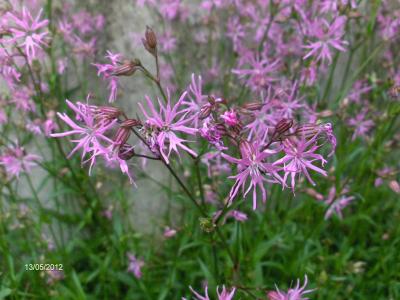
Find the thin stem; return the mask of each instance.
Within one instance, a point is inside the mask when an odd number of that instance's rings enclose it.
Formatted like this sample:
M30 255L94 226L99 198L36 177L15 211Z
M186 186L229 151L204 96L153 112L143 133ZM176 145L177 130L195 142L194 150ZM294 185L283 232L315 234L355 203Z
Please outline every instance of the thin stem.
M134 153L136 154L133 156L138 157L154 160L160 160L160 158L158 157L154 157L142 154L138 154Z
M203 217L208 217L207 213L204 210L201 206L196 200L192 194L176 173L172 167L166 162L162 156L161 155L160 160L167 169L176 180L179 185L189 198L199 211ZM232 262L235 264L235 261L234 256L227 243L226 244L226 240L217 226L215 229L215 231L217 234L228 254ZM131 128L132 132L151 150L150 146L144 138L133 128Z
M155 56L156 72L156 78L159 83L160 81L160 71L159 64L158 53L157 50Z
M196 160L195 164L197 180L198 184L199 192L200 192L200 196L202 203L202 205L205 205L205 202L204 191L201 177L200 170L199 161L201 160Z
M142 66L138 69L141 70L144 74L144 75L154 82L157 86L162 96L165 103L169 102L168 101L166 94L161 84L160 80L153 75L143 66Z

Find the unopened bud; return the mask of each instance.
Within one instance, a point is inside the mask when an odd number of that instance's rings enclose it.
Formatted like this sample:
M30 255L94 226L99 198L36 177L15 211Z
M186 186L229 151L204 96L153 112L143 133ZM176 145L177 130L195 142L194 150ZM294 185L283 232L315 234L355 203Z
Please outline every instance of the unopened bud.
M157 49L157 40L156 36L154 32L151 28L147 26L146 29L145 36L146 37L142 39L143 44L147 51L154 55L156 55Z
M199 116L198 116L200 120L202 120L206 118L211 114L212 110L212 105L211 105L208 103L204 105L200 108Z
M257 102L250 102L252 103L247 103L242 106L243 109L250 111L257 111L261 109L264 105L263 103Z
M131 61L127 60L125 61L119 66L115 68L112 74L114 76L129 76L133 74L141 65L140 61L136 59L136 60Z
M227 131L225 125L221 123L218 124L217 123L215 127L218 132L222 136L227 134Z
M129 138L131 133L131 127L121 127L123 126L119 127L114 137L114 145L116 146L120 146L125 144Z
M276 132L281 135L282 134L283 134L290 129L293 125L293 119L282 119L276 124L275 128L275 132Z
M141 126L142 125L140 121L141 120L133 119L126 119L128 120L124 120L120 125L120 127L126 128L130 128L129 129L137 126Z
M391 180L389 183L389 187L390 187L392 191L398 194L400 194L400 184L395 180Z
M95 114L96 118L97 118L102 121L111 121L120 117L122 113L122 112L119 108L108 106L101 106L96 109Z
M118 156L120 159L124 160L128 160L132 158L135 154L134 147L127 143L126 143L119 147Z
M215 105L216 104L216 100L214 96L210 96L209 94L208 98L208 102L212 105Z
M320 130L318 125L316 124L301 124L296 128L295 133L296 136L304 138L311 138L317 134Z

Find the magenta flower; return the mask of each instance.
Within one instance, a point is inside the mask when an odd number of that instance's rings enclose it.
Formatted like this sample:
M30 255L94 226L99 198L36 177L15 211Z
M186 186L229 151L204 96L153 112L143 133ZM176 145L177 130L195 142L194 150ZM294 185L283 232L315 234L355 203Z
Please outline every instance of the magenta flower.
M266 88L270 84L277 79L271 75L278 70L279 66L279 60L275 60L274 62L270 62L270 60L266 58L262 58L257 54L248 54L245 63L250 67L243 67L231 70L235 74L240 78L247 78L247 85L255 91Z
M217 287L217 290L218 300L232 300L234 296L236 290L237 289L233 287L230 291L227 290L223 284L222 289L222 291L219 291L219 287Z
M128 268L128 272L133 274L137 279L140 279L142 276L141 268L144 266L144 261L141 259L137 259L135 255L129 253L127 254L129 262Z
M352 140L354 141L357 137L363 137L365 138L369 132L374 126L375 125L373 121L371 119L367 119L366 117L367 113L367 109L363 109L354 117L349 119L347 123L352 127L354 128L354 132L352 136Z
M21 74L17 71L15 67L11 65L8 65L9 61L2 61L0 56L0 74L3 78L7 85L10 90L15 90L16 88L17 83L21 81L20 80ZM0 53L2 49L3 50L4 49L0 48ZM1 52L0 55L1 57Z
M234 296L236 289L237 288L233 288L229 291L223 286L221 292L217 286L217 292L218 300L232 300ZM208 287L206 284L205 289L205 295L203 296L197 292L190 286L189 287L193 294L195 295L196 299L197 300L210 300L208 293ZM181 298L184 300L186 300L186 298Z
M257 141L253 144L245 141L240 144L241 159L234 158L224 153L220 155L232 164L237 164L239 172L237 175L228 177L237 180L231 189L229 196L229 202L231 203L233 199L238 193L241 187L245 197L252 188L253 190L253 210L257 209L257 188L258 186L262 193L262 201L266 202L267 194L263 184L266 182L275 183L279 182L283 184L283 180L278 173L278 169L273 164L263 161L274 152L268 151L260 151L261 146ZM246 190L244 190L246 184L249 179L250 183Z
M325 214L325 220L329 219L334 214L336 214L341 220L343 217L342 210L352 202L355 198L354 196L346 196L345 194L347 193L347 189L342 190L342 195L337 198L336 197L336 188L333 186L331 189L325 202L329 207Z
M115 143L112 144L107 147L107 150L102 153L100 152L102 151L98 152L106 157L106 162L109 166L118 165L122 173L127 175L129 179L130 183L136 186L136 184L130 171L129 168L127 161L120 158L118 152L119 151L114 151L115 149ZM127 152L133 150L134 146L129 146L124 150L127 151Z
M224 132L217 123L213 120L212 116L211 116L203 120L202 127L198 129L200 136L207 140L210 144L214 145L218 150L224 150L227 148L223 146L223 141L222 139Z
M188 88L188 97L184 100L183 100L182 104L186 105L188 110L190 114L194 114L196 115L193 121L195 128L199 127L198 126L200 109L206 102L207 95L203 94L202 87L202 79L201 75L196 76L196 75L192 73L191 78L191 82Z
M304 286L300 287L300 281L298 278L297 283L295 288L290 288L287 292L283 292L276 288L276 291L269 291L267 295L269 300L307 300L310 298L305 298L304 295L310 293L314 291L314 289L310 290L305 290L308 280L307 276L305 276L305 280L303 285Z
M120 66L120 61L123 55L119 54L115 54L110 51L107 51L106 59L107 57L111 62L111 64L93 64L98 70L98 76L102 75L105 80L109 81L109 85L108 87L110 91L109 100L109 102L113 102L116 100L118 88L118 81L119 81L118 77L114 75L115 70Z
M47 46L45 39L49 33L47 31L41 32L41 30L48 25L49 21L47 20L40 20L41 18L42 11L41 9L35 19L32 16L28 10L24 6L22 9L22 14L13 14L10 12L6 14L10 21L14 23L14 26L9 25L9 29L12 34L12 38L5 41L10 42L19 42L19 47L24 47L25 51L24 51L30 64L37 56L36 50L42 50L42 46Z
M170 226L166 226L164 230L163 235L165 238L169 238L173 237L177 234L177 230L169 227Z
M221 115L221 119L223 119L226 125L231 126L235 126L239 124L239 120L237 112L232 109L228 111Z
M158 103L160 108L158 112L156 110L150 98L146 96L147 107L150 109L151 115L147 113L141 103L139 103L140 108L147 120L146 121L147 124L156 128L158 132L154 141L164 160L169 164L169 157L172 151L172 150L179 155L178 147L184 150L196 158L197 155L194 151L185 145L186 140L179 138L176 134L176 132L180 132L192 135L197 134L197 129L185 126L193 120L193 117L188 117L188 109L179 110L187 94L186 90L181 96L176 104L171 108L171 99L168 91L167 103L165 106L158 98ZM168 147L168 152L165 151Z
M349 43L341 39L344 35L344 27L347 19L343 16L341 16L336 18L334 22L330 24L324 19L317 20L309 24L310 35L316 39L316 42L311 42L307 45L302 47L310 50L302 59L306 59L312 56L316 56L316 60L323 62L327 60L330 64L332 61L331 47L343 52L346 51L345 47Z
M89 175L97 157L95 156L108 154L107 147L114 142L104 134L115 124L116 120L106 124L102 123L96 123L92 110L88 108L87 104L83 104L79 102L75 105L68 100L66 100L67 104L76 114L76 120L84 124L79 125L64 113L57 113L58 117L73 129L72 130L60 133L53 133L49 135L52 137L63 137L73 135L79 135L79 139L71 140L72 142L77 144L67 157L71 157L77 150L82 149L82 161L87 154L90 154L90 158L81 162L84 163L90 161Z
M278 160L273 163L274 166L282 166L283 171L285 172L284 177L285 184L290 174L291 180L291 187L294 192L295 188L295 181L296 175L305 175L309 182L313 185L316 183L311 179L308 169L310 169L319 173L324 176L327 176L327 172L324 170L312 164L315 161L321 161L323 166L326 162L322 155L315 153L315 152L319 147L316 142L316 136L315 136L307 141L304 137L301 139L288 139L284 140L283 144L284 146L285 156Z
M224 215L223 220L221 224L224 224L226 221L228 217L233 218L237 221L240 222L244 222L248 220L247 214L237 210L233 210ZM222 212L222 210L218 210L220 211L215 212L213 216L213 221L215 222L220 216Z
M9 178L17 177L18 178L21 173L29 173L33 166L37 165L37 161L41 159L39 156L32 154L27 154L25 149L17 145L15 147L11 147L6 149L4 154L0 156L0 165L3 165Z
M47 283L47 284L51 285L58 281L63 280L65 277L64 272L61 270L57 270L59 269L51 270L51 269L46 271L47 276L48 276L46 281Z
M34 94L33 90L27 87L23 87L19 89L14 90L12 94L12 98L10 102L15 104L16 108L24 112L32 112L36 111L34 102L32 101L32 97Z

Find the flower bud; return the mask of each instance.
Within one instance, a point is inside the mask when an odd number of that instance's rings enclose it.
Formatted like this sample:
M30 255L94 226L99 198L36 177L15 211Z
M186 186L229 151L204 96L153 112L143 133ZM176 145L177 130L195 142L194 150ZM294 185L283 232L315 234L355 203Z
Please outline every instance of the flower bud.
M120 127L127 128L129 129L136 126L141 126L142 124L140 120L134 119L128 119L124 121L120 124Z
M253 111L257 111L261 109L264 105L263 103L257 102L250 102L252 103L247 103L242 106L242 107L244 110Z
M208 98L208 102L212 105L215 105L216 104L216 100L214 96L210 96L209 94Z
M281 140L283 135L293 126L293 119L289 119L283 118L285 119L281 119L275 126L274 131L272 135L271 141L277 141Z
M122 111L118 108L110 106L101 106L95 109L95 117L101 121L109 122L119 118L122 114Z
M141 65L141 62L137 59L136 59L132 61L126 60L120 66L116 67L112 73L113 76L129 76L133 74Z
M120 147L118 151L118 157L123 160L128 160L132 158L135 154L134 147L127 143L126 143L121 146Z
M206 118L211 114L212 110L212 105L211 105L208 103L204 105L200 108L199 116L198 116L200 120L202 120Z
M145 37L146 38L142 38L142 42L144 46L148 52L155 56L157 52L157 40L156 36L154 32L151 28L147 26L146 28Z
M392 180L389 182L389 186L392 191L398 194L400 194L400 185L396 180Z
M114 137L114 145L120 147L126 143L130 136L131 132L131 127L121 127L123 126L119 127Z

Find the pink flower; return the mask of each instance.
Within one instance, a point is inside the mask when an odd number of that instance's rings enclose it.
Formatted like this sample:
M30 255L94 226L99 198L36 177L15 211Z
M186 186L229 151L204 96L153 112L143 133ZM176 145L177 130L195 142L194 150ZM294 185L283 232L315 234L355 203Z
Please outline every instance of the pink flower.
M177 233L177 231L176 230L171 228L167 226L168 227L165 227L163 235L164 237L169 238L174 237Z
M167 102L165 106L158 98L158 103L160 108L158 112L156 110L150 98L146 96L147 105L150 110L151 114L146 111L141 103L139 103L141 110L146 118L146 123L151 126L154 126L157 130L156 137L153 142L160 152L164 160L169 164L169 157L172 151L172 150L179 155L178 147L184 150L196 158L197 154L195 152L185 145L186 140L179 138L175 133L180 132L192 135L197 134L197 129L185 126L193 120L193 117L188 117L188 109L179 110L187 94L186 90L181 96L176 104L171 108L171 99L168 91ZM168 152L166 152L166 148L168 148Z
M56 122L54 121L52 117L49 117L43 124L44 132L45 136L50 136L50 135L54 130L58 129L58 126Z
M223 142L222 138L225 130L221 130L220 126L215 122L211 116L203 120L202 127L198 129L199 134L211 144L215 146L218 150L224 150L227 148L223 146Z
M229 292L223 285L222 290L221 292L219 289L219 287L217 287L217 292L218 300L232 300L234 296L236 289L237 288L232 288ZM197 300L210 300L208 293L208 287L206 284L205 289L205 295L203 296L197 292L190 286L189 287L193 294L195 295L196 299ZM183 300L186 300L184 297Z
M88 160L81 162L84 163L90 161L89 175L95 162L96 156L103 155L108 152L106 148L114 142L104 134L107 131L115 124L116 120L114 120L108 124L100 123L96 123L93 112L89 109L87 104L83 104L79 102L75 105L68 100L66 100L67 104L76 114L76 120L84 123L79 125L64 113L57 113L58 117L73 129L72 130L60 133L54 133L49 135L52 137L63 137L73 135L79 135L79 139L72 140L72 142L77 144L67 157L71 157L77 150L82 149L82 160L87 154L91 154ZM107 143L107 146L103 145Z
M17 89L13 91L11 100L10 102L15 104L16 108L24 112L35 111L35 105L33 101L32 102L32 97L34 93L31 89L25 86L23 88Z
M51 270L47 270L46 273L48 276L47 280L47 284L51 285L58 281L59 281L65 278L64 273L62 270L55 269L53 270L49 269Z
M158 37L158 41L162 52L167 53L174 52L172 51L176 50L177 45L177 40L173 35L172 31L168 30L163 34Z
M109 51L107 51L106 59L107 57L111 62L111 64L94 64L94 66L98 68L98 76L102 75L104 79L108 80L109 81L109 85L108 87L110 91L109 102L113 102L116 100L118 88L118 77L114 75L116 68L120 65L120 61L122 57L122 55L117 53L118 54L115 54Z
M305 288L308 282L308 280L307 276L305 276L305 280L303 285L301 288L299 279L297 280L297 284L295 288L290 288L287 292L283 292L276 288L276 291L269 291L267 295L269 300L306 300L310 298L305 298L304 295L312 292L315 290L305 290Z
M140 279L142 276L141 268L144 266L144 261L141 259L137 259L135 255L129 253L127 254L129 262L128 269L127 271L131 273L138 279Z
M232 109L228 111L226 111L222 116L221 114L221 119L223 119L228 126L235 126L239 124L238 114Z
M22 9L22 14L13 14L10 12L6 14L10 21L14 22L14 26L10 26L9 29L12 34L12 38L5 41L10 42L20 42L19 47L25 47L25 54L27 57L29 63L31 63L33 59L37 58L36 50L42 50L42 46L47 46L45 39L49 33L46 31L40 33L41 29L47 26L49 22L48 20L40 20L42 12L41 9L35 19L32 16L28 10L24 6Z
M266 88L272 82L277 79L270 74L276 72L279 66L279 60L276 60L270 64L270 60L266 58L262 58L257 54L248 54L245 61L250 67L243 67L231 70L233 73L239 76L239 78L247 78L247 85L255 91Z
M120 158L118 152L119 151L114 151L115 145L116 144L112 144L104 151L100 150L99 153L105 156L107 164L110 165L118 165L122 173L127 175L131 184L136 185L132 176L130 172L129 167L127 161ZM131 146L127 146L129 147L124 151L129 151L133 149L135 147Z
M7 148L4 154L0 156L0 165L4 166L9 178L16 177L18 178L21 173L29 173L32 167L36 165L38 160L42 159L38 156L33 154L27 154L23 147L18 146Z
M234 218L236 221L243 222L247 221L248 218L246 214L240 211L236 210L233 210L224 215L223 220L221 224L224 224L226 221L228 217ZM213 216L213 221L215 222L220 216L222 212L222 210L220 210L216 212L215 213Z
M274 162L273 165L276 166L282 165L283 171L285 172L284 177L284 182L286 182L290 174L291 180L291 185L293 192L295 189L295 179L296 175L305 175L308 180L311 184L315 185L315 182L312 180L308 170L309 169L313 170L323 175L323 176L327 176L327 172L324 170L312 164L316 161L320 160L323 166L326 162L322 155L315 153L315 152L319 147L316 142L316 136L315 136L307 141L303 136L301 139L286 139L283 143L284 147L285 155L284 157Z
M346 196L345 193L347 193L347 189L344 189L342 192L343 195L336 199L336 188L333 186L330 190L328 197L325 201L325 202L329 207L325 214L325 220L329 219L334 214L338 215L338 216L341 220L343 217L342 210L352 202L355 198L354 196Z
M231 291L229 291L225 288L224 284L222 287L222 291L220 293L219 288L218 286L217 289L218 300L232 300L234 296L236 289L237 288L232 288Z
M21 74L17 71L15 67L9 64L8 57L6 60L2 61L0 56L0 74L3 78L7 85L10 90L15 90L16 88L17 83L21 81L20 80ZM0 48L0 52L4 49ZM1 52L0 55L1 57Z
M95 37L94 37L87 41L82 40L82 39L77 36L73 36L73 52L82 58L87 57L91 57L95 55L96 49L97 38Z
M278 170L273 164L264 162L265 159L272 154L272 152L266 151L260 151L261 144L260 146L258 142L252 143L246 141L240 142L241 159L234 158L224 153L221 154L223 158L234 164L237 164L239 172L237 175L228 177L237 180L231 189L229 196L229 202L231 203L233 199L238 193L241 187L245 197L252 188L253 190L253 210L257 209L257 188L258 186L262 193L262 201L266 202L267 194L263 184L266 182L274 183L281 182L283 185L283 180L277 172ZM246 190L244 192L245 185L249 178L250 184Z
M349 119L347 123L352 127L354 128L354 132L352 136L352 140L354 141L357 137L367 137L368 132L372 129L375 124L374 123L371 119L367 119L366 117L367 113L367 109L363 109L354 117Z
M343 47L349 44L347 41L342 40L344 33L344 28L346 21L346 17L341 16L336 18L334 22L330 24L324 19L317 20L309 24L311 36L316 38L316 42L312 42L307 45L303 47L310 50L302 59L306 59L312 56L316 56L316 60L323 62L327 60L330 64L332 61L331 47L343 52L347 50Z
M193 121L193 123L196 128L198 127L199 119L199 114L201 109L206 102L207 95L203 94L202 87L202 79L201 75L196 76L196 75L192 73L191 78L191 82L188 88L188 97L184 100L183 100L182 104L186 105L188 110L190 114L194 114L196 115Z

